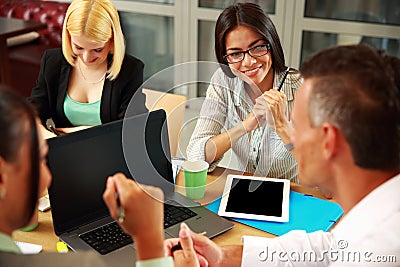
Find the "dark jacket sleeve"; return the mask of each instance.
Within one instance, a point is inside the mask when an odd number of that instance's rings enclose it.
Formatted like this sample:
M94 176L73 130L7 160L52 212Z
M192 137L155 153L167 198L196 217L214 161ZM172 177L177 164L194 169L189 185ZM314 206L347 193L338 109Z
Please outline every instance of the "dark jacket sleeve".
M145 105L145 96L142 92L141 86L143 83L143 72L144 66L143 62L136 58L132 56L127 55L124 60L123 64L121 68L121 78L125 79L128 81L121 91L120 102L118 113L118 119L122 119L125 115L129 105L129 115L135 115L147 112L148 111Z
M46 50L42 58L39 73L35 86L32 90L31 95L28 99L36 109L41 120L44 125L47 119L52 117L57 127L70 127L71 125L63 111L63 99L66 93L71 67L65 59L60 48Z
M46 50L42 57L41 61L39 74L35 86L32 90L31 95L27 100L36 108L39 117L44 125L47 119L51 117L51 112L48 92L45 80L46 80L45 75L48 59L48 54Z

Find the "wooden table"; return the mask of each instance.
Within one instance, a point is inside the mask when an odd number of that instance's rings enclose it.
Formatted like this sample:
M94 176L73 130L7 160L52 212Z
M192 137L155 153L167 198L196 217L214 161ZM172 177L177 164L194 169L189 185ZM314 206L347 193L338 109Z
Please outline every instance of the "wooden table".
M249 174L244 174L238 171L218 167L212 172L207 175L207 183L204 198L199 201L202 205L206 205L210 203L222 195L224 188L226 179L228 174L245 175L251 175ZM233 220L234 228L221 235L214 238L212 240L221 246L224 245L237 245L242 244L241 239L242 235L251 235L265 237L275 237L275 235L262 231L240 223ZM293 190L301 193L308 194L321 198L326 199L322 193L318 190L314 188L308 188L299 184L291 183L291 190ZM177 177L176 183L177 183L176 191L185 194L184 187L184 177L182 172L180 172Z
M11 74L9 57L8 55L7 38L30 32L44 29L47 27L46 24L36 22L26 21L18 19L0 17L0 82L10 87L11 83Z
M35 230L31 232L14 231L13 237L15 240L42 245L44 251L56 251L56 244L59 238L55 235L52 222L51 211L43 212L39 212L39 227ZM218 168L207 176L207 183L205 197L200 202L203 204L208 204L217 198L222 195L223 190L226 178L228 174L240 174L239 172L218 167ZM234 221L234 228L221 235L214 238L213 240L219 245L228 245L241 244L241 237L244 235L252 235L266 237L274 237L274 235L268 233L242 224ZM322 194L318 190L309 188L296 184L291 183L291 189L299 192L313 195L317 197L324 198ZM182 172L178 174L177 182L178 186L183 184L183 174ZM177 191L184 193L183 187L177 186Z

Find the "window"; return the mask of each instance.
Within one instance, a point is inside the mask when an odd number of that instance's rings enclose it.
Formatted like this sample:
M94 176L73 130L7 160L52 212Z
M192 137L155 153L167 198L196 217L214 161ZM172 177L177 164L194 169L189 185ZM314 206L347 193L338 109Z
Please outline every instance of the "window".
M391 55L400 57L400 7L399 0L284 0L278 1L248 0L248 2L258 3L270 16L276 27L285 52L286 64L298 69L301 64L310 54L335 45L365 43L387 51ZM145 79L163 69L176 64L193 61L216 61L214 50L214 28L216 20L223 8L233 3L246 2L245 0L130 0L126 1L114 1L120 13L127 44L127 52L143 60L145 64ZM204 95L207 85L203 84L192 90L182 88L179 92L185 94L190 98Z

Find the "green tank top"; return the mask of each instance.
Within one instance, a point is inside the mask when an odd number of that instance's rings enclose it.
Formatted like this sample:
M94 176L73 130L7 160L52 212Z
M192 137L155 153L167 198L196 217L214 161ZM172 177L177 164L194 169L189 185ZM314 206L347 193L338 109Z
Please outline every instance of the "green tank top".
M101 124L100 113L100 108L101 100L96 101L91 103L82 103L75 101L69 97L68 92L65 97L63 106L64 108L64 112L66 116L73 126L96 126Z

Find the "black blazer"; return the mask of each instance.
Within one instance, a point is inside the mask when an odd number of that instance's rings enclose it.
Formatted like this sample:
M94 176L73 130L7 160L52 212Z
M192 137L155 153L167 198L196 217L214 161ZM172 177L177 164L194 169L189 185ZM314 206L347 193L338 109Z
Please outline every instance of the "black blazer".
M39 75L35 86L32 91L31 95L28 99L35 107L44 126L47 119L52 118L57 127L72 127L72 125L65 115L63 106L72 67L63 56L61 48L47 50L42 57ZM143 72L144 64L138 59L129 55L125 55L120 72L116 79L112 81L106 79L104 83L100 107L100 116L102 123L106 123L123 118L129 103L134 94L134 105L129 108L129 115L134 115L144 113L148 111L145 105L145 96L139 88L143 82Z

